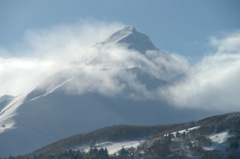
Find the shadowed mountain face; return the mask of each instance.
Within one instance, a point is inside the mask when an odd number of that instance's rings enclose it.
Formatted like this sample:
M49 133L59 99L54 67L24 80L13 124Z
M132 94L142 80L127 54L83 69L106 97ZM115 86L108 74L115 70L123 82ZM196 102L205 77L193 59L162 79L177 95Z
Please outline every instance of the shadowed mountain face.
M79 69L63 71L56 74L45 81L38 87L29 93L20 105L12 104L16 110L7 120L15 123L14 126L8 129L0 134L0 157L5 157L11 155L16 155L28 153L60 139L76 134L90 131L107 126L119 124L151 125L160 124L176 123L195 120L211 115L214 113L195 109L179 109L172 106L159 97L154 95L155 92L173 84L166 79L155 76L147 66L145 70L136 66L129 68L117 68L99 69L93 65L90 70ZM138 51L141 56L148 56L144 53L148 50L154 50L159 51L147 36L139 32L134 28L128 26L115 33L104 42L97 44L103 46L113 43L122 44L128 48ZM171 61L171 56L165 53L157 52L163 54L162 58L166 61ZM109 59L102 57L103 61L98 61L103 63ZM137 59L134 63L143 63ZM3 118L0 122L5 122Z
M127 69L128 73L129 72L136 75L136 76L140 83L144 84L148 90L152 90L160 87L165 87L171 85L170 83L164 80L159 79L154 76L147 73L148 72L143 71L137 67L133 67L135 68Z
M80 96L76 95L67 95L62 92L55 92L33 101L25 102L18 110L18 114L13 118L16 122L16 128L5 132L0 135L0 153L6 155L12 154L13 155L28 153L33 151L43 146L66 137L79 133L84 133L107 126L123 124L138 125L152 125L172 123L198 119L202 116L206 115L204 111L195 111L184 109L178 110L162 101L154 100L136 100L125 98L120 98L108 97L93 93L84 94Z

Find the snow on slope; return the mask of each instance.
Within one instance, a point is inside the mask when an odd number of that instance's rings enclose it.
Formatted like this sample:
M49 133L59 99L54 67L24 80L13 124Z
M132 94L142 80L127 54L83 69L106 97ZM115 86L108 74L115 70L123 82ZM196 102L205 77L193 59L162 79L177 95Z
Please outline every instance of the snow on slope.
M192 130L199 129L200 127L201 126L196 126L194 127L193 127L186 129L178 131L179 134L187 133L186 134L190 132ZM177 133L177 132L173 132L171 133L175 138ZM169 135L167 134L163 135L165 136Z
M0 115L0 134L5 131L9 129L13 129L15 124L15 121L11 118L13 117L17 114L16 112L18 108L22 103L23 105L24 100L27 95L28 94L24 94L17 97L16 97L1 110ZM31 101L32 101L45 96L49 94L54 92L57 88L59 88L73 79L74 78L71 78L67 80L56 86L52 88L49 88L45 94L38 96L30 100Z
M109 37L105 42L99 44L109 45L114 44L121 44L127 46L128 49L132 49L136 51L138 51L143 54L148 50L160 50L156 48L148 36L142 33L137 31L133 26L127 26L122 29L116 32Z
M14 128L15 121L11 119L13 118L12 117L16 115L16 111L18 107L22 104L26 96L26 93L25 95L21 95L17 97L14 98L16 99L14 99L1 110L0 115L0 133L4 132L5 131L8 129L10 129Z
M108 38L105 42L111 43L115 43L123 39L131 34L135 29L133 26L127 26L125 27L119 31L118 31Z
M46 96L51 93L52 93L56 90L64 85L69 82L73 79L73 77L69 79L65 81L64 81L56 86L51 87L46 89L46 93L42 95L40 95L29 100L32 101L42 97Z
M115 153L116 153L123 148L127 149L130 148L134 148L138 147L141 143L145 141L146 140L140 139L138 140L127 141L115 142L106 142L98 143L94 146L98 149L102 149L101 148L105 149L105 148L107 149L109 154L111 155ZM76 146L76 147L72 149L76 151L78 150L88 152L90 151L90 146L86 145L82 145L80 146ZM184 133L188 133L192 130L199 129L200 127L201 126L197 126L189 128L186 131L186 129L178 131L180 134ZM173 136L176 137L176 132L172 132L171 134L175 135Z
M206 150L219 150L223 152L226 150L227 146L228 146L227 141L230 136L228 135L228 131L223 131L225 132L221 132L219 133L213 134L207 137L212 141L212 145L211 146L207 146L203 147L205 151Z
M134 141L129 141L113 142L107 142L99 143L95 145L97 149L101 149L101 148L105 149L105 148L107 149L109 154L111 155L115 153L119 153L117 152L123 148L127 149L130 148L135 148L141 144L144 140L132 140ZM76 151L78 150L88 152L90 151L90 147L86 145L82 145L82 146L75 147L74 150Z

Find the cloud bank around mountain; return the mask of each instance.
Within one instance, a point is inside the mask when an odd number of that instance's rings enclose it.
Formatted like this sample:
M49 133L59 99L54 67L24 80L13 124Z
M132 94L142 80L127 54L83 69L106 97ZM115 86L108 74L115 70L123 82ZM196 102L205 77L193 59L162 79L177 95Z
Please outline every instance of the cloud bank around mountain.
M191 67L186 58L179 55L171 55L171 60L165 56L169 56L157 51L149 51L144 55L132 50L128 50L123 46L115 45L111 45L107 47L94 47L96 43L104 41L107 38L114 32L122 28L124 24L118 23L110 23L95 21L83 21L78 24L66 25L62 25L44 29L36 29L26 31L23 41L9 50L0 47L0 81L1 85L0 92L0 96L6 94L17 95L28 92L35 88L43 81L53 74L63 70L68 70L78 71L79 78L74 80L73 85L69 85L67 89L68 93L74 93L81 94L88 91L95 91L105 95L112 96L123 94L126 87L136 91L130 96L134 98L159 99L166 100L173 105L180 108L184 107L191 108L213 109L229 111L239 109L240 89L240 32L234 32L222 38L211 37L209 42L214 51L204 57L196 64ZM177 75L184 73L184 76L180 80L174 81L174 85L164 88L149 90L146 86L139 82L134 74L119 71L119 70L133 67L137 67L162 80L168 80L173 78Z
M216 52L211 54L204 57L199 63L194 66L187 72L187 76L184 80L180 81L175 85L171 87L164 93L166 97L170 102L177 106L184 107L195 107L207 109L218 109L227 111L232 110L238 111L240 109L240 105L239 101L240 97L240 45L240 32L230 33L229 35L223 38L218 39L214 37L210 37L210 43ZM168 92L167 95L165 93Z
M79 63L79 65L85 65L85 62L91 59L95 56L95 52L91 51L91 46L98 42L105 40L105 38L109 36L115 31L124 26L119 23L110 23L95 21L83 20L77 24L69 25L64 25L54 26L50 28L26 30L23 40L19 44L13 45L11 49L7 50L6 48L0 48L0 81L1 85L0 92L0 96L6 94L15 95L19 95L30 91L39 85L40 83L53 74L64 69L69 69L75 65L75 63Z

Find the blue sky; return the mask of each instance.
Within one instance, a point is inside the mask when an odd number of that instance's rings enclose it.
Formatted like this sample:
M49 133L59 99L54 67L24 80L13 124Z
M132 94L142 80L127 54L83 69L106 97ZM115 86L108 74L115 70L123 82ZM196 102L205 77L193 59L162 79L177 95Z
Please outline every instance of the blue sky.
M40 29L63 24L73 24L77 23L81 20L92 19L107 22L118 22L127 25L131 25L135 27L140 31L150 36L154 44L159 48L167 51L173 53L181 54L194 60L201 58L204 54L208 54L209 48L209 37L220 37L227 33L234 32L240 28L240 1L236 0L205 0L201 1L189 0L151 0L100 0L51 0L43 0L39 1L25 0L18 1L8 0L0 0L0 46L4 48L10 48L20 42L23 38L26 31L30 29Z

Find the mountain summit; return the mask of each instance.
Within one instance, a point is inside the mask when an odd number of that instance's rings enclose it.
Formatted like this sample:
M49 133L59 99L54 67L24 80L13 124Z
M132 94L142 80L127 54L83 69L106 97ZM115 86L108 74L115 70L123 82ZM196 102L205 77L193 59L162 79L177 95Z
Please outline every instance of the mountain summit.
M55 73L27 94L20 96L11 98L7 96L0 98L0 157L5 157L11 155L18 155L31 152L55 141L80 133L85 133L108 126L121 124L136 125L155 125L197 120L203 117L210 116L211 112L207 112L203 110L183 108L179 109L167 102L161 92L170 86L174 86L171 80L184 72L184 69L174 67L180 66L175 59L168 54L156 48L152 43L148 36L139 32L133 26L127 26L113 34L105 41L99 44L94 53L93 61L86 66L74 67ZM126 46L127 50L120 47L115 47L115 44ZM128 49L139 51L131 54L130 55ZM155 50L145 54L146 50ZM118 49L123 52L119 54ZM108 45L113 46L108 48Z
M126 45L128 49L133 49L142 53L145 53L147 49L148 50L157 50L157 49L152 42L148 36L142 33L137 31L133 26L125 26L124 28L118 31L113 34L104 42L102 43L105 44L112 43L116 43Z

